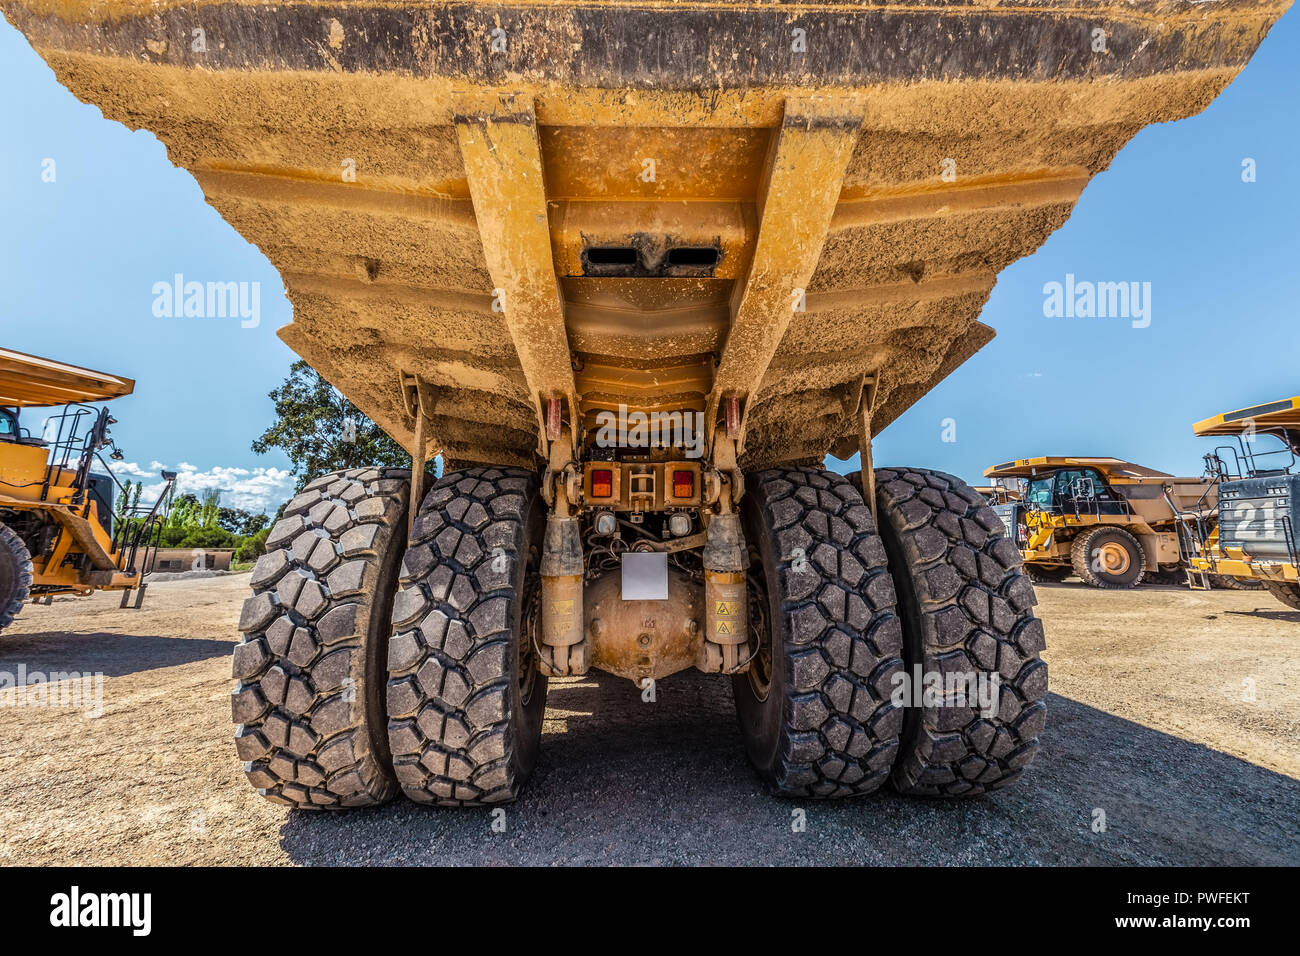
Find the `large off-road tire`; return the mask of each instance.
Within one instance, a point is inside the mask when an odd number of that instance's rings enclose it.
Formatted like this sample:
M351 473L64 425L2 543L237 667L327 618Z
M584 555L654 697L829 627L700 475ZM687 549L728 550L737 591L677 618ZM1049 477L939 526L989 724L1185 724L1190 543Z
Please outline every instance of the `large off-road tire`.
M1274 597L1290 608L1300 610L1300 584L1285 582L1264 581L1264 586Z
M1148 585L1158 585L1182 587L1186 587L1188 583L1186 570L1179 565L1160 567L1153 571L1149 569L1144 572L1142 583Z
M1039 657L1045 643L1042 626L1031 611L1036 602L1033 587L1021 571L1021 555L999 519L979 494L954 476L928 470L896 468L876 470L877 515L897 593L904 634L904 660L910 674L919 664L924 674L998 675L996 712L982 713L977 699L964 706L924 703L906 708L899 753L890 781L902 793L939 796L970 796L1001 788L1016 779L1037 753L1046 718L1047 666Z
M1123 528L1100 526L1078 534L1071 545L1071 562L1076 574L1088 585L1104 589L1124 589L1137 587L1142 581L1144 570L1144 553L1136 537Z
M33 568L31 556L23 540L7 525L0 523L0 630L9 626L20 611L29 595L33 580Z
M1034 583L1060 583L1071 573L1072 568L1061 566L1055 566L1030 563L1026 563L1023 568L1023 573Z
M1263 580L1254 578L1241 578L1230 575L1210 573L1208 577L1212 588L1235 590L1262 590L1267 586Z
M239 626L244 638L234 652L233 676L239 681L232 697L232 716L237 725L236 746L250 782L267 798L303 808L364 806L382 803L396 794L385 730L384 679L391 610L400 560L405 546L409 470L368 467L335 473L314 480L288 504L266 540L267 550L252 571L253 595L245 602Z
M810 467L763 470L747 479L742 508L745 535L753 561L749 575L750 627L759 649L747 672L733 676L733 690L748 757L772 790L782 796L841 797L875 792L887 779L897 751L903 713L891 700L895 677L901 670L901 628L883 546L862 495L845 477Z
M536 669L535 652L540 601L540 555L546 513L535 474L519 468L472 467L443 475L428 492L414 525L394 609L388 664L388 730L395 774L407 796L419 802L463 806L499 803L517 798L538 757L547 681Z

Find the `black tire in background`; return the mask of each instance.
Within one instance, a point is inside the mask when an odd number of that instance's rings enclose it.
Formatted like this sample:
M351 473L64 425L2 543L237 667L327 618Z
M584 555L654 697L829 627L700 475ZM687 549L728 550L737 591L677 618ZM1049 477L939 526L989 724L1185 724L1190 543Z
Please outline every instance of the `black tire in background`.
M1125 589L1137 587L1143 579L1145 558L1140 544L1135 536L1123 528L1102 526L1080 533L1071 544L1071 562L1076 574L1087 584L1104 589ZM1121 564L1112 566L1109 561L1113 554Z
M1060 583L1071 573L1072 569L1068 567L1058 566L1048 566L1030 563L1024 565L1023 572L1033 583Z
M1264 590L1266 586L1264 580L1253 578L1240 578L1229 575L1212 573L1208 575L1211 587L1230 590Z
M302 808L367 806L384 802L397 793L388 755L383 694L386 652L398 565L405 545L409 470L369 467L333 473L314 480L288 504L266 540L267 551L252 571L253 595L245 602L239 626L244 638L234 652L232 714L238 726L236 745L249 781L268 799Z
M33 580L33 568L31 556L25 544L16 532L5 524L0 523L0 629L9 626L20 611L29 595Z
M925 674L998 674L997 711L986 715L976 706L910 706L906 709L900 749L890 782L901 793L938 796L971 796L1001 788L1015 780L1035 757L1046 718L1047 666L1039 657L1045 645L1042 624L1031 612L1036 600L1032 586L1021 572L1021 554L1005 535L1005 526L977 492L952 475L921 469L894 468L876 470L877 515L897 593L904 634L904 657L909 674L919 665Z
M548 679L537 672L534 652L540 608L540 556L546 514L536 475L520 468L472 467L442 475L424 498L402 566L401 589L395 601L388 664L388 732L396 777L406 795L417 802L459 806L493 804L516 799L537 761Z
M771 790L783 796L838 797L872 793L886 781L897 751L903 711L889 700L901 666L901 631L883 546L861 494L845 477L809 467L765 470L748 477L742 507L745 535L754 562L749 576L751 633L759 638L759 651L747 673L733 675L733 691L748 756Z
M1300 610L1300 584L1285 582L1264 581L1264 586L1271 594L1285 605L1294 609Z

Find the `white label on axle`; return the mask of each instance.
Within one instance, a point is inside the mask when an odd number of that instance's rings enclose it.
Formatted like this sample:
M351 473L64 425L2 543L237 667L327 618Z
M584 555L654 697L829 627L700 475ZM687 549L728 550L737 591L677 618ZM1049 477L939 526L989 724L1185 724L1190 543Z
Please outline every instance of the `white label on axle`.
M621 567L622 575L622 588L621 595L623 600L666 600L668 596L668 569L666 552L627 552L622 555Z

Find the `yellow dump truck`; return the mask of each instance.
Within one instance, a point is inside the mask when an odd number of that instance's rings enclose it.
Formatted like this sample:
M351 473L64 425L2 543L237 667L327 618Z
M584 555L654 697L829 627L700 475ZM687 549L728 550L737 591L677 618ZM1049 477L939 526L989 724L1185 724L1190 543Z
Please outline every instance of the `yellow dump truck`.
M1300 397L1291 397L1225 413L1197 422L1192 429L1197 436L1231 438L1231 444L1221 445L1206 455L1207 471L1214 480L1218 496L1207 520L1198 507L1184 516L1184 527L1192 572L1210 579L1203 583L1258 582L1286 606L1300 610L1300 540L1296 534L1300 519L1300 476L1297 472L1297 458L1300 454Z
M131 394L135 384L132 380L0 348L0 629L9 625L28 597L49 597L56 593L88 594L97 589L123 591L123 607L134 590L138 608L144 596L143 570L161 528L159 508L165 493L142 515L120 508L120 520L114 528L115 494L122 491L102 456L121 457L108 432L115 420L107 408L87 405ZM33 434L20 420L21 409L33 407L51 409L41 434ZM175 474L164 471L163 478L170 483Z
M1082 189L1142 127L1198 113L1236 76L1290 0L927 5L886 2L392 2L318 3L0 0L0 7L70 89L115 120L152 131L195 177L209 202L280 270L295 316L278 334L421 462L441 453L442 477L372 468L319 477L285 507L253 576L234 659L236 744L250 782L270 799L304 808L373 805L401 792L417 802L470 806L514 799L537 761L548 680L600 669L630 679L649 700L657 683L688 667L731 680L747 754L773 792L809 798L868 794L889 780L901 793L955 796L985 793L1014 781L1034 757L1046 712L1042 630L1017 549L981 496L958 478L920 468L872 469L871 439L994 336L977 318L1001 269L1033 251L1067 219ZM918 670L946 681L942 702L905 688ZM1000 680L999 707L976 707L964 690ZM854 482L825 467L860 452L864 470Z
M1186 565L1179 543L1179 516L1197 511L1209 513L1214 503L1214 484L1207 478L1179 478L1129 462L1107 457L1039 457L1003 463L986 469L985 476L1001 480L1020 478L1026 482L1023 499L995 506L1007 532L1018 544L1028 573L1042 580L1060 580L1072 572L1086 583L1099 588L1132 588L1146 577L1184 582Z
M1022 500L1022 494L1018 488L1010 487L1006 484L995 484L991 485L972 485L973 490L982 495L989 504L994 506L1012 503Z

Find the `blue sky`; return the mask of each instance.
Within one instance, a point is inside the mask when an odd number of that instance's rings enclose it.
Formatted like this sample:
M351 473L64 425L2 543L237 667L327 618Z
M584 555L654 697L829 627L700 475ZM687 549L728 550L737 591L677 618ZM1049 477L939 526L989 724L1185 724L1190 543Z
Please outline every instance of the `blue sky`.
M1297 320L1300 123L1300 18L1292 11L1279 22L1249 66L1206 111L1194 118L1144 129L1086 189L1071 219L1036 254L1004 270L981 317L999 336L886 430L876 441L876 463L940 468L973 481L991 463L1037 454L1114 455L1180 474L1197 474L1211 443L1191 436L1190 423L1218 412L1300 393L1300 324ZM162 465L185 470L183 488L221 487L229 504L274 508L293 483L282 455L254 456L248 445L273 419L267 392L282 381L294 356L273 334L292 317L279 278L266 259L208 207L191 175L170 165L161 144L148 132L131 132L71 96L13 28L0 20L0 283L0 345L136 378L136 393L115 403L115 437L141 475ZM179 272L196 279L261 282L261 317L257 328L241 328L238 320L156 318L152 287ZM1045 318L1042 287L1069 274L1088 280L1151 283L1151 326L1135 329L1129 320ZM1244 158L1255 160L1256 182L1241 181ZM55 182L41 181L46 159L54 159Z

